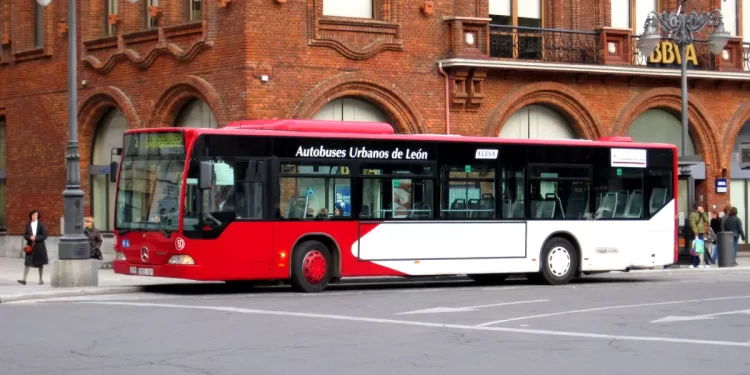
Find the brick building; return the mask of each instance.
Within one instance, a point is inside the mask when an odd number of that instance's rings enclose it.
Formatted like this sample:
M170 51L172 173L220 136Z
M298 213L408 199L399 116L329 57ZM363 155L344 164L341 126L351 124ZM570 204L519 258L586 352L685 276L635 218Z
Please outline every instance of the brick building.
M670 42L664 41L653 56L641 56L633 46L649 11L677 10L678 0L229 0L210 1L194 0L79 0L79 127L86 212L95 216L98 228L111 231L114 184L108 183L107 168L126 128L169 126L221 126L232 120L262 118L316 118L388 121L398 131L532 138L595 138L606 135L631 135L635 140L681 143L679 74ZM59 235L65 174L67 102L66 81L67 1L55 0L44 9L31 0L0 0L0 222L9 232L0 242L0 254L19 255L20 238L27 213L33 206L41 210L52 234ZM688 206L687 193L695 186L695 199L718 205L732 201L746 218L749 173L738 170L733 154L737 140L750 135L750 91L750 75L743 35L750 42L750 5L742 7L745 0L691 0L687 9L722 9L733 38L720 56L710 55L704 32L687 51L690 68L690 142L685 154L700 154L700 161L684 168L692 175L681 180L681 212ZM713 184L718 177L731 178L731 194L716 194Z

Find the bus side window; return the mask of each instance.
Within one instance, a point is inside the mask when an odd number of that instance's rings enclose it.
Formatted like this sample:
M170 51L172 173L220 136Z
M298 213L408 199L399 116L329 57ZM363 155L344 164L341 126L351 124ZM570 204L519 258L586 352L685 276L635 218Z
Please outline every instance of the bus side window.
M673 192L671 187L673 183L671 170L667 169L649 169L646 179L647 183L648 194L646 197L646 202L648 210L648 216L652 217L658 213L664 206L672 200Z

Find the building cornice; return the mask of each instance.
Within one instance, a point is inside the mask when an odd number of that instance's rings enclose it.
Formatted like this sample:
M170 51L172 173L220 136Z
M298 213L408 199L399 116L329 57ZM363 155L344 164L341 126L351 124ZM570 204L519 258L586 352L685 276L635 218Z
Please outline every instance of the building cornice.
M669 77L678 78L682 75L679 69L650 68L634 66L623 66L557 63L526 61L496 60L482 59L451 58L439 61L444 68L455 68L459 67L470 68L497 69L552 72L605 75L639 76L646 77ZM688 77L696 79L740 81L750 81L750 72L730 72L695 70L688 70Z

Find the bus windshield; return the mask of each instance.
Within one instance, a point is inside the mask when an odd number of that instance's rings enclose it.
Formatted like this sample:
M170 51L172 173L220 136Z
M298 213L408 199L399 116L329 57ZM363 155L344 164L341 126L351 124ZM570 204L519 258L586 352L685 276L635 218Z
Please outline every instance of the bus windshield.
M126 134L124 141L124 153L117 190L117 208L116 228L120 233L132 230L161 231L168 235L178 229L179 221L179 199L185 163L185 147L183 133L151 133Z

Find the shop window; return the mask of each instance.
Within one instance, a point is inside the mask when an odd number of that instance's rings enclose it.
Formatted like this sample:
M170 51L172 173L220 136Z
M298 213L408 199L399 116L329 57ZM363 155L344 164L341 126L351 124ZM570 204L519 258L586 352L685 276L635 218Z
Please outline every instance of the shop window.
M323 219L346 218L351 217L351 181L349 177L349 170L347 166L333 165L311 165L283 164L281 168L280 191L280 217L287 219Z

